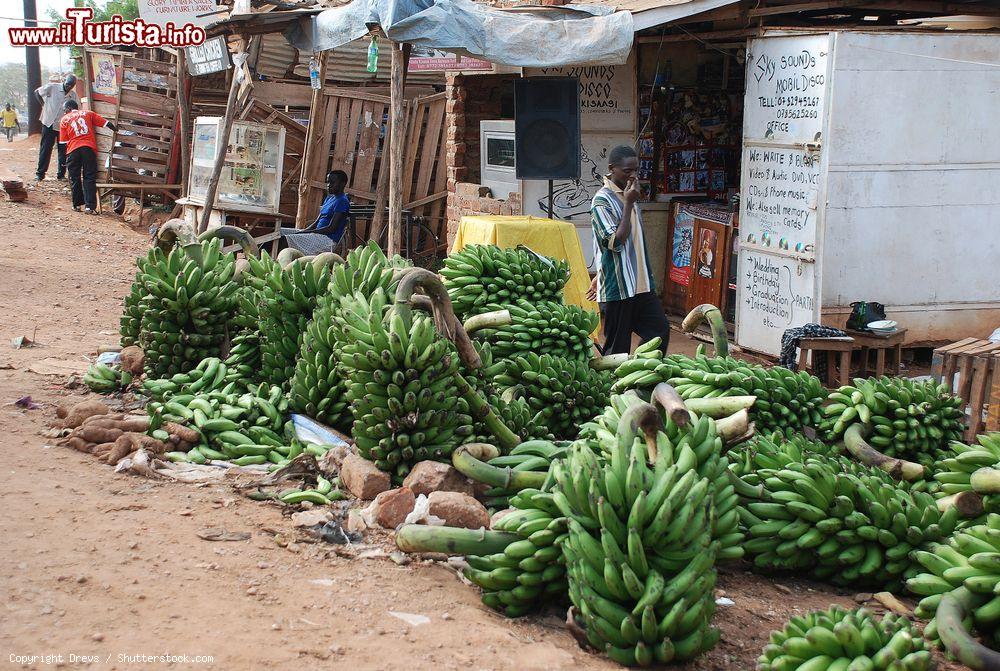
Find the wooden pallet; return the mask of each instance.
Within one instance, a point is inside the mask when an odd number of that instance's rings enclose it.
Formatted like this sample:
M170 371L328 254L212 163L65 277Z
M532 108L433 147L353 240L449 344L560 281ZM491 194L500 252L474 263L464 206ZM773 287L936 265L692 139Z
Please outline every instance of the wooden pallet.
M969 412L969 420L964 439L969 443L983 430L990 431L1000 430L1000 372L1000 344L974 338L967 338L934 350L932 358L931 376L937 381L945 383L951 391L962 399Z
M23 180L15 173L6 167L0 166L0 187L2 187L2 191L0 191L0 197L4 197L13 202L24 202L27 198L27 192L24 187Z

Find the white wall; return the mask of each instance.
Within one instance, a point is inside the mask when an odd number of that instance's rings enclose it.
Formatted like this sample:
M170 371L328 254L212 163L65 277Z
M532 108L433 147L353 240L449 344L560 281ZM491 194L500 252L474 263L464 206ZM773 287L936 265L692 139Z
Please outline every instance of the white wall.
M831 131L823 146L829 153L829 180L823 256L823 314L847 314L842 308L854 300L878 300L907 319L911 340L988 335L990 322L1000 326L1000 36L961 34L926 35L838 33L835 50L835 71L832 82ZM969 315L953 319L956 328L977 330L949 333L949 310L986 310L970 319Z

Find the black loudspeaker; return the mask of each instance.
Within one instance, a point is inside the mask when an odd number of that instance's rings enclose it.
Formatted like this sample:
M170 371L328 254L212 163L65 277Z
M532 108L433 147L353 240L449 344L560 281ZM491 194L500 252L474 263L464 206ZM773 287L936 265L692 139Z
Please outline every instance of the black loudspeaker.
M522 78L515 81L515 124L516 178L521 179L551 180L558 179L578 179L580 175L581 114L579 96L579 79L574 77Z

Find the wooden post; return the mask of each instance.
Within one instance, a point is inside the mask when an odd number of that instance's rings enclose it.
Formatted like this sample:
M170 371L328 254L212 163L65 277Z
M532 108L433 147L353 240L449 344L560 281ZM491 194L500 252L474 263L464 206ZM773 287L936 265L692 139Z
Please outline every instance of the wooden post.
M392 43L390 89L390 130L388 235L387 254L391 256L400 252L402 239L403 179L406 130L404 90L409 50L409 45Z
M309 200L308 195L311 189L310 182L315 168L313 164L317 162L317 151L321 151L319 155L324 157L329 148L318 148L314 146L323 133L322 124L317 121L323 117L322 112L326 104L324 93L326 83L328 58L328 52L320 52L319 77L321 84L321 88L312 90L308 124L301 164L298 191L298 199L295 224L296 228L304 228L309 224L308 220L313 214L308 211Z
M181 171L180 182L182 186L181 196L187 196L190 162L190 146L188 132L190 121L190 108L186 86L188 79L186 71L186 52L185 48L178 48L177 53L176 66L177 70L178 106L180 125Z
M225 112L223 127L217 139L216 157L211 178L208 185L201 219L195 231L199 234L207 230L217 193L222 170L227 152L228 142L236 115L237 99L240 88L239 75L244 65L234 65L243 59L233 58L234 64L233 74ZM238 56L244 53L246 46L246 40L243 40L239 48Z

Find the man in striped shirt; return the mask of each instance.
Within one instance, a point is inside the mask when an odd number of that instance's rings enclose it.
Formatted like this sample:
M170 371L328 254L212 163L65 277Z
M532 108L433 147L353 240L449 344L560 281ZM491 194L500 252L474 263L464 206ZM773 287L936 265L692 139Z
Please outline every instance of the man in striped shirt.
M662 337L661 348L666 353L669 336L669 325L655 290L655 286L645 245L640 212L636 205L639 194L636 177L638 162L637 153L629 146L617 146L609 154L609 173L605 176L604 185L593 197L591 211L595 246L599 252L596 290L597 300L603 305L605 341L602 354L627 353L631 351L631 337L634 332L645 342L657 336Z

